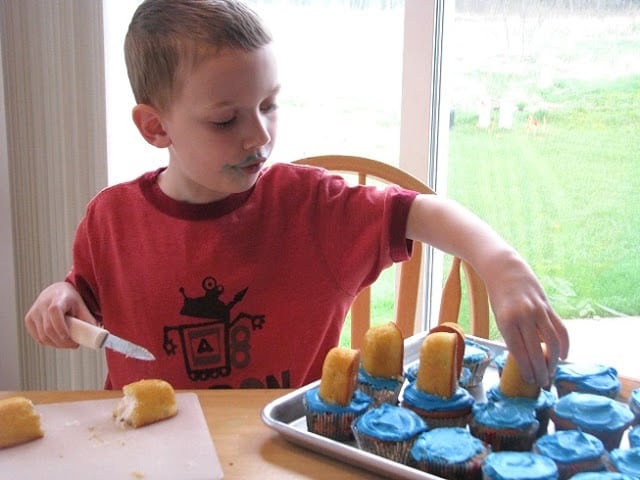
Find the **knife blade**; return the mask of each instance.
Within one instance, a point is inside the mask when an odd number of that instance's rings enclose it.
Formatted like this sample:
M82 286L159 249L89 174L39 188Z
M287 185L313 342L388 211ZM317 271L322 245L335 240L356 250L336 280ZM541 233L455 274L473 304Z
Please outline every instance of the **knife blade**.
M108 348L123 354L128 357L149 361L155 360L155 356L145 348L112 334L107 330L98 326L94 325L71 316L66 317L68 322L71 338L78 343L84 346L95 349Z

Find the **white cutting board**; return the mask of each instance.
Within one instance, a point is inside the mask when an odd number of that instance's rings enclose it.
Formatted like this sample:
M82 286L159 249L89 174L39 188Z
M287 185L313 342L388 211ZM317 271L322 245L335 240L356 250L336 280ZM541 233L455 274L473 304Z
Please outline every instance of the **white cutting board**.
M163 479L172 480L216 480L224 477L197 395L193 393L178 393L176 397L179 411L175 417L136 429L123 429L116 425L112 417L112 412L119 399L111 399L36 405L36 410L41 414L41 425L45 433L43 438L19 446L0 450L0 477L15 480L50 479L72 480L84 478L92 480L112 480L116 479L147 480Z

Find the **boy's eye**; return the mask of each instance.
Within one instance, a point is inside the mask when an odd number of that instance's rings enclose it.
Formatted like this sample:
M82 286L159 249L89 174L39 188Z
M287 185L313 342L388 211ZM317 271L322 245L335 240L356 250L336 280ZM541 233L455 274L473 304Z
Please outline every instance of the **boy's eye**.
M273 111L277 110L278 107L276 103L275 102L273 103L266 104L262 106L261 106L260 110L264 113L269 113Z
M222 128L228 127L234 122L235 118L231 118L231 119L224 121L215 121L211 122L215 127Z

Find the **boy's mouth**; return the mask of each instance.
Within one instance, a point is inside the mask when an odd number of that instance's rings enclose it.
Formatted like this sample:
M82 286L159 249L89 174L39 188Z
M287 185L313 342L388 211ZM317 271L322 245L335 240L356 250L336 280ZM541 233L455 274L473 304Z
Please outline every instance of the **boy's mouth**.
M249 174L253 174L258 172L262 167L266 160L266 158L262 157L251 156L246 158L239 164L235 166L235 168L243 171Z

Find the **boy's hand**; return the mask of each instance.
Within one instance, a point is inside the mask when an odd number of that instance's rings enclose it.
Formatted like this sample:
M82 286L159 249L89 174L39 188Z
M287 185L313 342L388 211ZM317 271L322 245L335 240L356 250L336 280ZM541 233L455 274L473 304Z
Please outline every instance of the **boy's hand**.
M521 259L512 257L496 271L501 272L496 276L492 275L487 286L496 321L510 352L514 355L520 369L523 379L529 383L547 387L552 381L558 361L567 357L569 348L569 339L566 327L550 305L542 288L532 271ZM542 351L541 342L546 343L547 355Z
M543 386L549 385L559 359L567 358L569 346L568 332L561 320L553 310L536 276L524 260L484 221L457 203L437 195L418 195L412 205L407 222L406 237L423 242L468 261L485 282L497 323L508 349L513 353L525 381ZM547 357L542 353L541 341L547 344Z
M57 282L44 289L40 294L25 316L25 326L30 335L40 344L61 348L77 348L78 344L70 338L69 329L65 317L69 314L91 323L97 324L81 297L74 287L69 282Z

